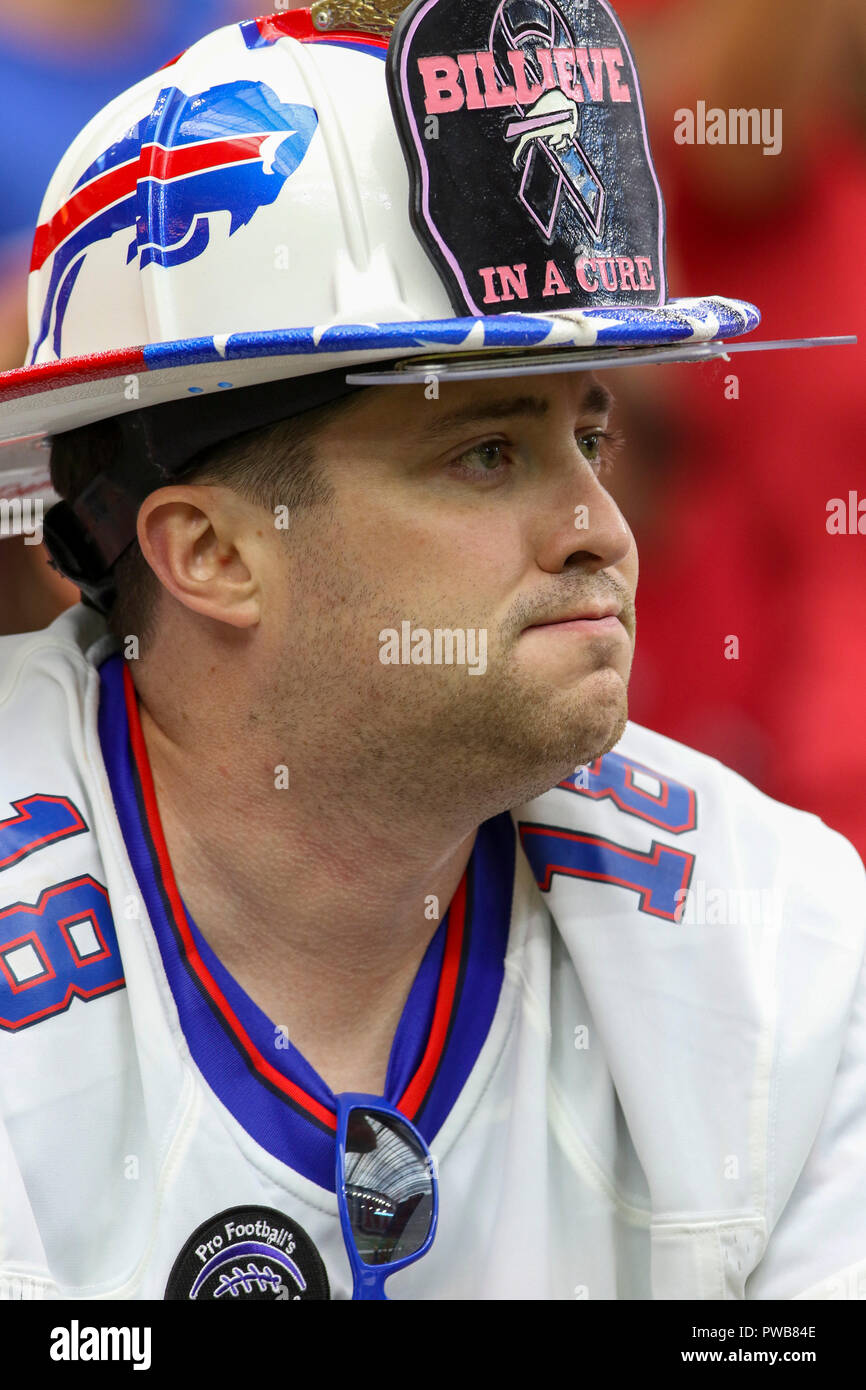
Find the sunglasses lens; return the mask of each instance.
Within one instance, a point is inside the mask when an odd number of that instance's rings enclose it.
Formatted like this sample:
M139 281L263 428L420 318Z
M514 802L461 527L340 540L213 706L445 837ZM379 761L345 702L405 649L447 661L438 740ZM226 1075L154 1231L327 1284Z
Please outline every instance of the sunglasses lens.
M389 1114L357 1108L348 1115L345 1161L345 1183L347 1207L358 1253L366 1265L378 1265L395 1263L417 1252L424 1244L430 1231L433 1209L433 1182L426 1154L408 1128Z

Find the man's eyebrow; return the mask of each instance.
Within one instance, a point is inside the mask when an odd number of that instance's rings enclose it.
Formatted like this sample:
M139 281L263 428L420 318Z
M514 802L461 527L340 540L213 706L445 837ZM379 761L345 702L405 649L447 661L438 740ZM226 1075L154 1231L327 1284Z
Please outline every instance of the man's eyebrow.
M615 403L615 397L609 389L600 383L595 383L589 387L581 404L581 409L588 414L606 414L613 410Z
M425 425L424 432L426 437L440 437L459 427L483 420L499 420L523 416L542 418L549 413L549 403L538 396L524 395L490 400L479 400L439 416L436 420ZM581 412L588 414L607 414L613 407L615 399L610 391L598 382L588 388L580 406Z

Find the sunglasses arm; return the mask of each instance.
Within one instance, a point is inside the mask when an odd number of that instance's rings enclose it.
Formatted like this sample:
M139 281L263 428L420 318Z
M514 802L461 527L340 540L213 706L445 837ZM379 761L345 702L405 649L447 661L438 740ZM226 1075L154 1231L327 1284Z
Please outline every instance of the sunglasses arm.
M378 1271L375 1267L371 1267L360 1264L354 1271L353 1301L389 1301L385 1292L386 1273Z

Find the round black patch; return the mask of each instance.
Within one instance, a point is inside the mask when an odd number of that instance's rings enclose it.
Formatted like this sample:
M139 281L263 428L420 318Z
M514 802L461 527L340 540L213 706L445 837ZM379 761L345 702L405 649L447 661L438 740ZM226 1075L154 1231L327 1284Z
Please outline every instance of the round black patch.
M278 1301L330 1300L330 1291L325 1266L315 1246L303 1228L280 1211L260 1206L237 1206L224 1211L201 1224L187 1240L173 1266L166 1287L165 1300L215 1299L225 1303L252 1299Z

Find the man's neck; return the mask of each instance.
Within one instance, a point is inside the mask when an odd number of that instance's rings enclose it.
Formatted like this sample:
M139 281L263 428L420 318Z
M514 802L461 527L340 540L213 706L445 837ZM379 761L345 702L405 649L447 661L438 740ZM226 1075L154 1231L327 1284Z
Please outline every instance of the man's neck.
M435 824L423 815L423 798L385 826L369 813L369 785L353 784L352 768L332 768L332 778L309 769L294 778L278 768L257 767L255 755L211 743L199 753L187 740L172 741L142 703L141 716L166 842L182 898L203 935L232 976L334 1090L383 1091L393 1036L422 958L462 879L474 845L476 830Z

